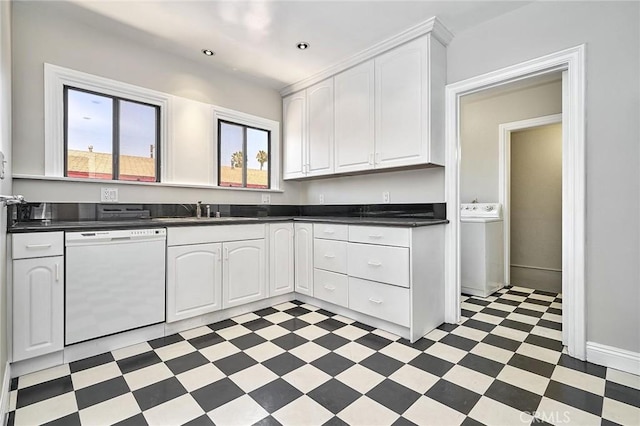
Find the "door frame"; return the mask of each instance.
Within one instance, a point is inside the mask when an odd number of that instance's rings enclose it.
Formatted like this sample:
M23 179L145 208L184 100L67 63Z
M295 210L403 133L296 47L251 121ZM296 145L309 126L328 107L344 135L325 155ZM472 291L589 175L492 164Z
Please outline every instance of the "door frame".
M563 203L563 240L563 341L567 346L569 355L582 360L586 360L585 291L585 46L584 44L481 75L447 85L445 91L445 142L446 148L445 171L445 195L449 224L446 228L445 243L445 322L456 323L460 321L460 209L460 157L461 151L459 125L460 117L460 100L462 96L532 77L563 70L563 140L567 139L567 149L563 154L563 167L566 171L566 179L563 175L563 195L567 195Z
M504 257L504 281L505 285L510 285L510 209L511 199L510 195L511 185L511 136L512 132L534 128L562 122L562 113L505 123L499 125L499 157L498 180L498 201L502 206L503 217ZM564 153L566 147L564 146L568 141L563 136L562 140ZM565 170L563 166L563 174Z

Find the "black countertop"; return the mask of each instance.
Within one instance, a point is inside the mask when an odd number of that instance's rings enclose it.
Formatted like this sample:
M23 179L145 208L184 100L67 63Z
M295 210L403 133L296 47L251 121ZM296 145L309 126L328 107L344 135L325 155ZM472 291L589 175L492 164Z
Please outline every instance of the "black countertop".
M349 225L365 225L399 227L418 227L450 223L444 219L431 219L406 217L398 218L364 217L314 216L268 216L266 217L241 217L199 218L191 217L139 219L110 221L32 221L18 222L7 229L8 233L45 232L62 231L79 231L91 229L106 229L151 228L193 226L267 223L289 221L344 224Z

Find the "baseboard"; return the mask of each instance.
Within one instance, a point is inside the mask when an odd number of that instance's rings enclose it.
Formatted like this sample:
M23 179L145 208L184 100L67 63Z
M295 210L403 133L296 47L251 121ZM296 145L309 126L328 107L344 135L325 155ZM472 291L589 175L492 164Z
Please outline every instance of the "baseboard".
M4 426L7 422L7 418L9 405L9 398L10 390L9 392L10 382L10 372L11 366L9 362L6 362L5 369L2 382L2 388L0 392L0 404L3 422L2 423Z
M587 361L596 364L637 375L640 375L640 353L633 352L614 347L592 342L587 342L586 347L587 357Z

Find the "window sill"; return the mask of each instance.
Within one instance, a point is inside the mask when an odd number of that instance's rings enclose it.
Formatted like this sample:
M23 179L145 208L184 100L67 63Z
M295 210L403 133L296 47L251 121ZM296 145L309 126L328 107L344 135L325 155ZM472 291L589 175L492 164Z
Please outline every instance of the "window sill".
M17 174L12 175L12 179L39 180L49 181L72 182L98 184L103 186L126 185L133 185L153 187L180 188L210 189L228 191L257 192L284 193L282 189L265 189L249 188L227 187L223 187L201 184L176 183L158 182L144 182L130 181L108 180L102 180L79 178L75 178L52 176Z

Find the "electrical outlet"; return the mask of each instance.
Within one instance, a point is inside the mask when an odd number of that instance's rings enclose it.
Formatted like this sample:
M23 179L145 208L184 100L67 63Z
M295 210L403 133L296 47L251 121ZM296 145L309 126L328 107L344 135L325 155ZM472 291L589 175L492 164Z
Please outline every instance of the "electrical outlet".
M320 204L324 204L325 200L324 194L320 194L319 197L319 202Z
M270 194L262 194L262 204L270 204Z
M383 203L390 203L390 193L388 191L384 191L386 192L383 192Z
M116 188L101 188L101 202L113 203L118 202L118 189Z

